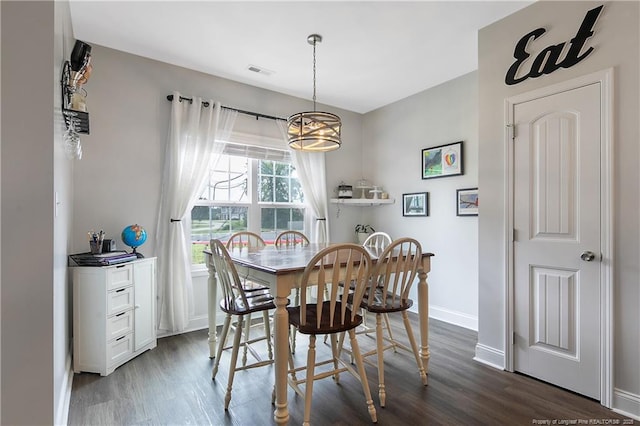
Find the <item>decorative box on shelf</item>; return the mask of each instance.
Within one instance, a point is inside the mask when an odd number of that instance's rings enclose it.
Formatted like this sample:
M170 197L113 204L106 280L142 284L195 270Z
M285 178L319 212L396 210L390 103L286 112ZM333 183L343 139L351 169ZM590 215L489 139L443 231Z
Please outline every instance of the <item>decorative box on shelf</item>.
M341 199L351 199L353 195L353 190L351 185L347 185L343 183L338 186L338 198Z

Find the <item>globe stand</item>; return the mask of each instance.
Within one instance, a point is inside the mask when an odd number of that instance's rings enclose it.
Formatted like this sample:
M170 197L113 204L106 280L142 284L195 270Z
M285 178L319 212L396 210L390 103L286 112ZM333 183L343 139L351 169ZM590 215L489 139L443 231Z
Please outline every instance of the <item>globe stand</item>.
M133 247L132 255L133 254L135 254L140 260L140 258L144 258L144 255L136 251L137 247Z

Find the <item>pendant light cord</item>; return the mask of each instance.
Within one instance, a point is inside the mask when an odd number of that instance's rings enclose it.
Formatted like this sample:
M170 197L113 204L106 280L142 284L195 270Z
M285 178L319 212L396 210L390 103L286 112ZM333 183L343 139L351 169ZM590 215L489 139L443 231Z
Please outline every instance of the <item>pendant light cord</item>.
M316 41L314 38L313 45L313 107L314 113L316 110Z

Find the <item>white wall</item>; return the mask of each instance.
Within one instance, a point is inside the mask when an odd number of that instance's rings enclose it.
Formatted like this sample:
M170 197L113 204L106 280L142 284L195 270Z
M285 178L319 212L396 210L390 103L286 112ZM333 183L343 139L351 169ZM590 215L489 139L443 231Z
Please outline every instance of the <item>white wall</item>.
M587 58L569 69L560 69L551 74L528 80L514 86L506 86L504 82L505 73L513 61L513 49L519 39L533 29L544 27L548 32L528 47L533 56L547 46L570 40L575 34L588 10L604 3L600 2L553 2L536 3L479 31L479 180L482 198L479 221L479 340L479 358L495 356L493 361L499 363L504 354L505 319L504 202L504 99L519 94L613 66L615 75L614 106L614 256L614 382L615 392L613 406L640 417L640 314L639 263L640 249L638 181L639 139L638 119L639 113L639 2L607 2L596 24L594 36L586 42L595 49Z
M477 329L477 274L478 268L477 217L456 217L456 189L477 187L477 95L478 91L477 74L473 72L366 114L364 121L362 166L366 177L384 188L396 200L396 204L363 209L363 214L375 228L389 233L392 237L413 236L421 242L424 251L436 253L432 263L432 272L428 275L430 315L472 329ZM422 149L463 140L463 175L425 180L421 179L421 159ZM402 217L402 193L429 192L429 217Z
M51 80L53 87L54 113L53 133L54 155L54 174L53 179L54 201L53 222L54 228L53 266L54 270L53 283L53 336L54 424L66 424L73 377L71 364L72 312L72 294L67 265L67 256L70 251L70 234L73 221L72 213L73 209L72 173L74 160L67 159L64 148L63 135L65 127L61 111L60 79L63 61L69 58L75 41L71 29L69 5L67 1L55 1L54 32L53 36L54 52L53 74Z

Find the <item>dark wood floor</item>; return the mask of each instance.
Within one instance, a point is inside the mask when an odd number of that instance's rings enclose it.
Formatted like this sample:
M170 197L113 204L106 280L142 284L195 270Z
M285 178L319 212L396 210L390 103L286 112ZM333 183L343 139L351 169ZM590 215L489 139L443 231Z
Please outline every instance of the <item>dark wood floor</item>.
M158 347L130 361L106 377L86 373L74 375L69 416L69 425L274 425L271 395L273 383L273 365L237 373L229 412L223 410L230 353L224 353L216 382L211 380L210 373L213 361L208 358L207 332L203 330L158 340ZM380 425L532 425L537 420L563 420L620 419L620 424L627 418L603 407L597 402L521 375L497 370L473 361L477 333L432 319L430 323L430 342L429 387L422 386L412 355L405 353L385 352L387 399L386 408L379 408L377 397L377 370L372 366L366 366ZM343 374L338 386L329 378L315 383L311 423L318 425L342 425L371 424L359 383L351 375ZM290 424L302 424L304 401L289 390ZM299 336L296 363L304 364L306 357L304 336ZM372 347L374 340L361 335L361 347ZM401 323L394 319L393 327L398 336L402 332ZM319 338L318 351L327 350Z

